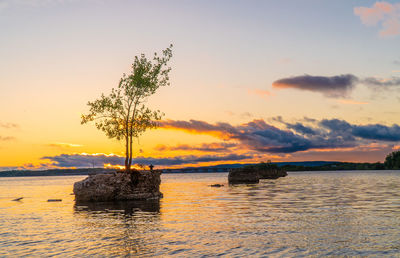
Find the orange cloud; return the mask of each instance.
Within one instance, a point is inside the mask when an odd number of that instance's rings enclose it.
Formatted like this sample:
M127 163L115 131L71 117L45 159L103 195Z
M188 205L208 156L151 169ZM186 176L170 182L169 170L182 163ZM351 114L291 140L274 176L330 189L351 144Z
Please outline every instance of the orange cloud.
M265 98L272 96L274 95L269 91L268 90L254 89L249 89L248 92L251 95L255 95Z
M47 146L52 147L67 148L81 147L84 145L76 144L69 143L55 142L57 143L53 143L47 144Z
M365 102L357 101L349 99L340 99L342 100L338 100L337 102L342 104L355 105L362 105L369 104L369 102Z

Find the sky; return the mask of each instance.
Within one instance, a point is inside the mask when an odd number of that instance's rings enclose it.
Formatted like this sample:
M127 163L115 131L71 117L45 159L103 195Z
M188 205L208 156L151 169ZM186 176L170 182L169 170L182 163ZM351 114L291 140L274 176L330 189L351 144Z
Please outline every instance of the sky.
M329 161L382 162L387 154L400 148L400 51L400 1L371 1L367 0L333 1L324 0L240 1L199 1L49 0L0 0L0 170L18 169L68 168L113 166L123 164L124 143L108 138L92 124L80 125L81 115L89 112L86 103L117 87L122 74L128 72L135 56L142 53L149 57L173 44L173 56L170 62L170 86L160 88L147 102L149 108L162 110L165 114L158 128L148 131L134 142L134 162L159 167L178 167L235 163L324 160Z

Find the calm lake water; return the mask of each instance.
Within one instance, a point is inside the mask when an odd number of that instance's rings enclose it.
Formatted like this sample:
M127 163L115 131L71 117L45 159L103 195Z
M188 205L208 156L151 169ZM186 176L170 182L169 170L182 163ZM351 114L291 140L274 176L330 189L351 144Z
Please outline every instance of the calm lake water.
M243 257L346 256L400 257L400 171L373 171L369 172L295 172L277 180L262 180L259 184L228 186L226 173L200 174L163 174L161 189L165 196L161 201L149 203L75 204L72 189L73 183L84 178L83 176L55 177L0 178L0 256L115 256L138 256L143 257L160 256L203 257L212 256ZM60 198L63 202L46 202L50 198ZM208 187L215 183L225 184L220 188ZM24 196L18 203L11 199Z

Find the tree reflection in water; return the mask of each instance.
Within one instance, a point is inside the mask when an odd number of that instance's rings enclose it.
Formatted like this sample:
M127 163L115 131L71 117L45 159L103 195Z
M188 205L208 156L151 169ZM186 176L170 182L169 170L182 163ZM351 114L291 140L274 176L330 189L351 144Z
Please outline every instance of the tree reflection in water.
M98 254L98 247L102 246L105 251L104 256L124 256L154 254L154 237L161 236L160 209L160 200L152 200L150 201L127 201L105 202L79 202L74 204L74 216L76 219L76 223L80 224L79 228L86 228L81 234L83 240L82 254L87 255Z

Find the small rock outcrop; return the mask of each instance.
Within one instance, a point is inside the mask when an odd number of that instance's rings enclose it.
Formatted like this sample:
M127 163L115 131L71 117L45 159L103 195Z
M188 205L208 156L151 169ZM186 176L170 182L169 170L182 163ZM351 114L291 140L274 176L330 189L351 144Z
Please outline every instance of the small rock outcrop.
M73 191L75 195L75 200L79 202L96 201L135 200L139 200L158 199L162 197L162 194L159 189L161 181L160 174L161 176L161 171L157 170L149 171L143 171L133 170L129 172L120 171L112 173L102 174L90 175L85 179L74 184Z
M273 164L267 163L259 163L261 164L245 166L240 168L234 168L229 170L228 180L230 184L245 183L258 183L260 179L276 179L280 177L284 177L287 176L287 172L284 170Z
M276 179L280 177L283 177L287 176L287 172L284 170L280 168L269 168L267 169L262 169L258 170L258 174L259 172L260 179Z
M260 178L259 173L255 170L253 168L247 167L243 167L241 168L234 168L229 170L228 179L228 180L230 184L249 183L258 183Z

